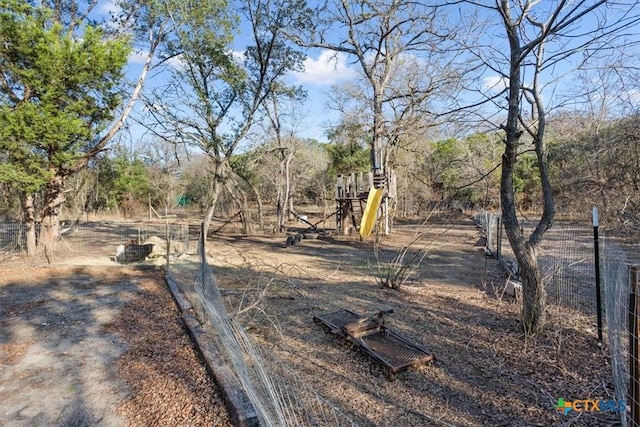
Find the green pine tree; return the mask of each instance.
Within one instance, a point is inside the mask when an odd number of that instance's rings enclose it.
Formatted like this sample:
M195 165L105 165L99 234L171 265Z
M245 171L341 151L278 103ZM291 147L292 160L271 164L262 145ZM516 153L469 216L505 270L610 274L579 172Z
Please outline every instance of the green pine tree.
M44 4L25 2L21 0L0 0L0 154L5 161L0 168L0 183L9 183L21 193L24 215L28 231L28 253L33 254L36 248L35 227L36 214L34 204L35 195L42 192L44 196L42 219L43 230L40 241L45 248L56 240L58 229L58 211L64 200L63 192L65 181L75 170L76 163L91 150L94 141L113 117L114 110L120 103L119 89L130 49L129 41L125 38L107 37L100 28L89 25L80 27L65 25L60 16Z

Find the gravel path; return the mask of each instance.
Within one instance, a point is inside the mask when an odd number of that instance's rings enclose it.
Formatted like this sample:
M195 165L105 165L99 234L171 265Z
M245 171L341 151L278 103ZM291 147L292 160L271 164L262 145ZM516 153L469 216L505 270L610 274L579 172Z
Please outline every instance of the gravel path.
M162 271L137 271L126 268L62 268L0 269L0 425L15 426L40 426L203 425L231 425L216 388L208 376L181 324L178 312L162 279Z

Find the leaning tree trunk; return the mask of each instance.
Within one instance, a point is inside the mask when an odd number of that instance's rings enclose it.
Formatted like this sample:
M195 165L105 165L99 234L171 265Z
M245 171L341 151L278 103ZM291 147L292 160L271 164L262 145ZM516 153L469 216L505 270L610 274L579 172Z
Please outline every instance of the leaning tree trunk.
M214 213L218 198L225 181L226 175L226 170L227 162L226 158L216 158L215 163L214 180L213 178L211 197L209 206L205 215L203 227L204 237L205 242L208 232Z

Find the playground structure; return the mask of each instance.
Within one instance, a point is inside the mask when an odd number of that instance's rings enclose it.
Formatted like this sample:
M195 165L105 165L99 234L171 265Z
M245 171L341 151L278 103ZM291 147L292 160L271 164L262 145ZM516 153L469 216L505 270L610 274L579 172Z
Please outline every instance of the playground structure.
M389 234L391 226L390 208L396 196L396 177L394 172L390 171L387 175L360 172L356 173L338 175L336 181L334 199L336 203L336 228L340 234L349 235L351 230L360 231L361 225L366 224L372 227L370 222L383 217L383 230L385 235ZM381 190L382 194L379 209L374 209L378 214L373 214L363 222L363 217L367 208L367 200L371 189Z

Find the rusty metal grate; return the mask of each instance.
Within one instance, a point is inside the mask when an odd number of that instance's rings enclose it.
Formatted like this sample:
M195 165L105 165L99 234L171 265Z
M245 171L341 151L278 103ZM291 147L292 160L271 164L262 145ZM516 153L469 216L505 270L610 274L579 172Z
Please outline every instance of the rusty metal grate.
M341 328L349 324L361 319L363 317L351 311L345 309L313 317L316 322L321 322L333 330Z
M355 344L359 349L385 368L390 379L394 378L395 374L409 367L425 363L433 359L433 355L428 350L404 337L391 329L385 326L383 316L392 311L375 313L369 316L363 316L345 309L313 317L315 322L324 324L333 333Z

